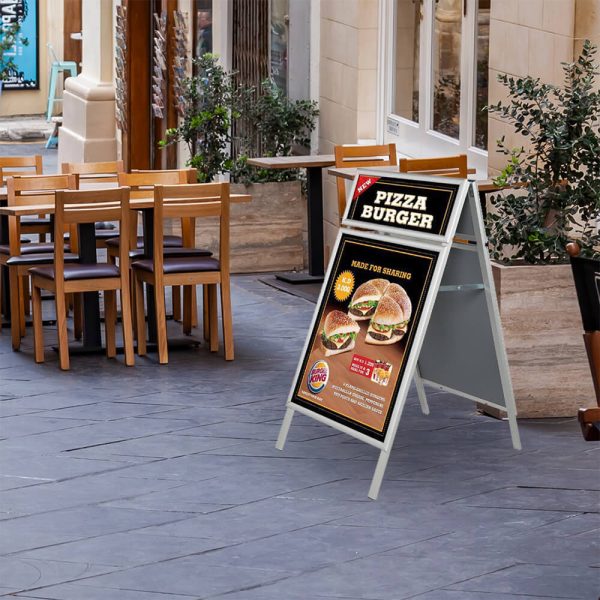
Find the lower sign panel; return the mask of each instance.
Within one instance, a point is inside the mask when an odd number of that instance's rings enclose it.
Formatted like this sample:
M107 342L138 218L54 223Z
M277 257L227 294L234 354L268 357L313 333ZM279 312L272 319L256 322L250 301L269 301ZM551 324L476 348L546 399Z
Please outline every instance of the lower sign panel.
M437 252L346 234L342 234L330 276L324 284L325 288L294 389L292 401L378 440L384 440L421 316L438 256Z

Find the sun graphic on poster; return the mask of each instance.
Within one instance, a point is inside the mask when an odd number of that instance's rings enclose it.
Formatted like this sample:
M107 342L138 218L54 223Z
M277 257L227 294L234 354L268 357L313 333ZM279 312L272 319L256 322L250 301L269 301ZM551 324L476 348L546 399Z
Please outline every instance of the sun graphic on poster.
M335 282L334 289L334 295L336 300L343 302L349 298L353 291L355 283L355 279L353 273L349 269L339 274Z

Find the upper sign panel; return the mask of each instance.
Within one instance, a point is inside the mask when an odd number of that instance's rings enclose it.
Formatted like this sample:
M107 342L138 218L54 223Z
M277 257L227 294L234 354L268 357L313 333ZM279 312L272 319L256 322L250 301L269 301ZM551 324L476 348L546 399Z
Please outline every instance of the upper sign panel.
M450 182L446 179L429 177L421 178L404 174L378 174L374 171L359 171L355 179L345 217L343 223L374 229L407 232L416 232L428 235L446 237L451 219L458 205L457 199L465 194L463 190L466 183L461 180Z

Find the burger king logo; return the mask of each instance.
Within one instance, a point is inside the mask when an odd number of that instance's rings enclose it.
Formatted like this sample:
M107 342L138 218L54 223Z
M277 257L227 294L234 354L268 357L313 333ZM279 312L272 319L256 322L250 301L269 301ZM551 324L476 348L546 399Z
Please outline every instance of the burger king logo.
M307 381L308 388L312 393L317 394L324 390L328 382L329 374L329 368L327 362L323 360L317 360L312 366L308 374Z

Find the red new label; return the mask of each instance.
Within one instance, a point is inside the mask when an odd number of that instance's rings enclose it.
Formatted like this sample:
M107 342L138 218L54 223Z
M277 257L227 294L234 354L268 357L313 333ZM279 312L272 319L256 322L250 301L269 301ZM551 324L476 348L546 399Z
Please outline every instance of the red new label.
M354 354L350 367L350 371L366 377L370 378L373 372L374 367L376 363L369 358Z
M353 196L353 200L355 200L379 180L379 177L359 175L357 183Z

